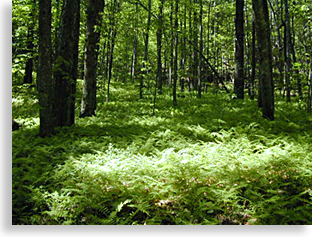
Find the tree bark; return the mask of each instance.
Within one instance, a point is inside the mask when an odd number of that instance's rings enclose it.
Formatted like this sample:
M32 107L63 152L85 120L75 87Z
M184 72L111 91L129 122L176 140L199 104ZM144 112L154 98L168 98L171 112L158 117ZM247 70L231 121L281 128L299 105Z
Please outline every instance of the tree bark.
M54 88L55 86L52 75L52 58L51 51L52 53L51 34L51 0L40 0L39 3L39 40L38 63L38 82L39 102L40 108L39 112L40 122L40 128L39 136L48 136L54 133L55 121L55 114L53 110L54 100Z
M151 0L148 0L148 16L146 32L144 42L144 64L143 62L144 73L146 76L149 72L148 71L148 60L149 42L149 34L151 23L151 7L152 3ZM140 93L139 98L142 99L143 97L144 78L141 74L140 79Z
M261 101L262 111L263 117L264 117L270 120L274 120L274 89L272 73L272 54L270 34L270 30L268 9L267 0L254 0L252 1L254 16L255 14L255 21L256 31L259 53L259 74Z
M110 47L109 59L108 72L108 80L107 87L106 102L109 102L110 100L110 84L112 77L112 70L113 66L114 54L115 42L117 34L117 28L116 30L117 21L115 17L115 14L117 10L117 6L118 8L119 6L116 0L114 0L112 8L112 12L113 11L111 19L110 18L111 23L110 36L111 34L110 40L111 38Z
M175 27L174 47L174 65L173 84L173 105L176 106L177 106L177 89L178 71L178 18L179 4L179 0L176 0L175 3Z
M238 99L244 99L244 0L236 0L236 10L235 29L236 33L235 48L235 72L234 87L234 91Z
M290 102L291 100L291 93L290 76L292 67L290 55L291 51L291 36L290 25L289 12L288 0L284 0L285 12L285 38L284 42L285 46L284 45L285 59L285 70L286 94L287 92L286 97L287 102Z
M255 22L253 18L252 23L252 53L251 66L252 70L251 75L250 95L250 97L253 101L255 94L255 90L254 92L255 87L255 83L256 69L256 37L255 26Z
M75 120L75 103L76 85L78 61L79 26L80 22L80 0L64 0L63 5L61 18L59 35L57 40L56 63L55 75L56 85L56 97L55 112L57 116L56 125L61 127L64 126L70 126L74 124Z
M200 9L199 18L199 48L200 54L203 54L203 1L201 0L199 0ZM198 92L197 97L200 98L202 97L202 86L203 70L204 62L202 58L203 57L199 57L199 62L198 79L198 83L197 88L198 86Z
M199 73L198 75L199 67L199 62L198 51L195 49L198 49L198 45L199 25L199 19L197 9L197 1L199 0L194 0L194 5L196 6L193 13L193 20L194 24L193 31L193 47L194 47L192 51L193 51L193 65L192 69L193 78L192 83L193 81L193 86L197 91L198 89L198 83L199 77L198 79Z
M310 65L309 80L309 91L307 105L307 112L310 113L312 112L312 51L311 49L310 56Z
M101 13L104 8L104 0L87 0L87 8L86 47L84 67L84 82L82 99L81 103L81 107L80 116L82 117L91 116L95 115L96 106L97 102L96 100L97 88L97 82L96 75L97 67L98 49L99 49L98 45L100 38L100 30L95 28L101 26Z
M163 78L162 73L162 43L163 25L163 10L164 0L161 0L160 2L158 20L157 39L157 87L160 94L162 93L162 82Z

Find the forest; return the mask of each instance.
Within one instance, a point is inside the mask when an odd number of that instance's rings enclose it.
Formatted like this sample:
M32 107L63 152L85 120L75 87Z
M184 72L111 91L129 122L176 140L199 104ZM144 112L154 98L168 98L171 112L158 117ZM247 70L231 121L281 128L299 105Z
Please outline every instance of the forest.
M12 225L312 225L312 0L74 0L12 0Z

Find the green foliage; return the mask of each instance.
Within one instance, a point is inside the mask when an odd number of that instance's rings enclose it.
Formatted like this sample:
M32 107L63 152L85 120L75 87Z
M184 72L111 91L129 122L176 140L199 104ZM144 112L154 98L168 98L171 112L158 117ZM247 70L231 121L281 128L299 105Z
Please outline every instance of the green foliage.
M297 104L277 103L277 119L273 123L263 119L254 102L249 100L241 101L228 99L228 95L207 93L198 101L186 93L186 97L180 99L179 107L171 108L171 99L165 93L159 96L156 116L152 116L152 102L148 99L140 101L135 100L137 91L132 86L113 84L112 91L113 103L100 103L96 117L77 119L75 127L63 127L56 136L45 138L37 137L38 127L38 115L31 112L37 102L31 93L23 93L24 87L15 87L13 91L13 115L24 126L13 134L13 224L94 224L98 225L115 224L156 224L294 224L311 224L312 191L311 186L312 180L311 117L304 113Z

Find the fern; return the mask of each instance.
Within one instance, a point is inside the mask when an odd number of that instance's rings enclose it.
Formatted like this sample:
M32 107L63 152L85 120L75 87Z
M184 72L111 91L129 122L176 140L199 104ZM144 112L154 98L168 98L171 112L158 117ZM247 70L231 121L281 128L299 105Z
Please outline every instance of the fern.
M45 138L36 137L38 126L38 117L29 115L22 106L30 107L37 102L34 96L25 94L19 95L30 100L28 104L21 103L22 99L18 97L13 101L13 113L20 114L19 120L25 124L22 129L12 134L13 150L12 156L13 198L13 223L18 224L109 225L160 224L311 224L312 193L311 188L312 178L311 117L295 108L282 102L277 102L276 121L270 122L263 120L255 102L231 100L224 94L207 94L200 100L193 100L188 93L179 107L173 109L171 99L166 93L159 96L158 110L155 116L151 116L151 108L147 101L135 101L136 91L129 85L115 85L118 89L111 91L115 102L99 104L97 115L91 118L78 118L74 127L62 128L56 136Z

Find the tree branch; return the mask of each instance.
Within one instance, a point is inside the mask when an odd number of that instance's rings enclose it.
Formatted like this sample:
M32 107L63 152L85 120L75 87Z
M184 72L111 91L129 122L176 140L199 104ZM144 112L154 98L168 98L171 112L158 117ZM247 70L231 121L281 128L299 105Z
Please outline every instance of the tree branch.
M223 90L224 88L227 93L231 93L230 92L227 87L226 87L222 78L215 69L209 62L208 60L198 48L194 46L194 45L190 40L186 39L187 40L189 44L191 44L194 48L200 55L205 61L210 68L217 77L222 85L223 88Z
M159 19L156 15L151 12L140 0L132 1L126 0L128 3L133 4L138 4L139 5L151 14L155 19Z

